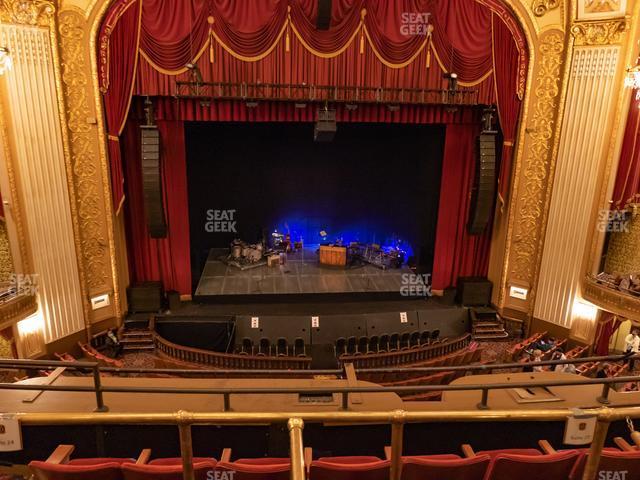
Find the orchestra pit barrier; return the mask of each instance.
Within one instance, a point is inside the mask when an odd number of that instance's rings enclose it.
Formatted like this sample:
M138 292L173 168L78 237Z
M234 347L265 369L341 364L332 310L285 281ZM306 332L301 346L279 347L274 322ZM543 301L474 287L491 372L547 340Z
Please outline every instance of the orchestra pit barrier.
M173 413L18 413L17 417L21 424L29 426L80 425L176 425L179 431L181 456L184 480L194 480L193 461L192 425L226 425L287 424L289 433L291 469L291 480L305 480L306 476L303 449L303 430L305 423L327 423L343 425L389 424L391 428L391 459L390 480L400 480L404 425L410 423L471 422L521 421L526 422L537 422L564 421L575 413L569 409L546 409L538 410L453 411L413 412L401 410L386 412L326 412L236 413L232 412L196 413L181 411ZM615 421L640 418L640 407L626 407L616 408L602 407L582 410L584 414L595 415L597 422L582 480L595 480L600 459L610 424Z
M23 369L32 370L49 369L62 367L92 374L93 382L92 386L72 385L43 385L19 383L0 383L0 390L52 391L93 393L96 398L96 413L109 411L103 399L103 393L131 393L223 395L223 412L231 411L231 395L241 395L306 394L310 395L329 394L341 395L341 410L349 410L349 395L353 393L421 393L455 391L482 391L481 401L477 405L478 410L489 410L489 394L491 390L501 390L519 388L594 385L602 385L601 393L596 400L603 405L609 404L609 393L613 384L623 384L629 382L640 382L640 376L623 376L611 378L581 378L570 381L564 380L554 380L485 384L466 384L399 386L376 386L305 388L188 388L104 386L101 380L101 372L122 373L126 372L145 373L169 372L177 374L186 370L158 369L123 369L103 367L94 362L68 362L56 361L0 359L0 369ZM506 363L504 364L491 364L465 365L445 367L419 367L410 370L425 373L447 371L469 371L487 374L496 369L522 369L523 363ZM631 358L640 359L640 355L611 355L573 359L537 361L535 366L547 366L583 363L597 361L617 361ZM406 371L407 369L394 367L373 369L355 369L356 373L384 372L389 373ZM341 376L344 370L305 370L306 374L311 375L329 372ZM241 373L246 376L247 371L235 371L210 370L209 374ZM263 376L270 371L257 370L253 372ZM275 370L270 373L282 375L283 370ZM292 370L290 374L300 374Z

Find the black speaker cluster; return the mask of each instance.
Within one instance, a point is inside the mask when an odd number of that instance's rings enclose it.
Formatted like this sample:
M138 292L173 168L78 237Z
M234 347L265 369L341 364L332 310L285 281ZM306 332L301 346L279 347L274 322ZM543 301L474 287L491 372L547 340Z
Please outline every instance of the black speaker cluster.
M161 169L160 160L160 134L157 125L146 125L141 127L142 183L143 181L144 206L148 232L151 238L165 238L167 234L163 202Z

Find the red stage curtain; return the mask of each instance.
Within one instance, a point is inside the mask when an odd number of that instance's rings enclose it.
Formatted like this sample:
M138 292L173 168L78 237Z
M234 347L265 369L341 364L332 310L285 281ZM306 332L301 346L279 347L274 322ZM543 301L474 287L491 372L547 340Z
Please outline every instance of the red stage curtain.
M456 72L460 81L476 83L492 69L491 11L479 2L464 0L448 0L444 2L436 2L434 12L434 29L433 36L434 46L445 70L451 72Z
M612 198L614 209L625 209L632 203L636 204L640 203L640 98L638 90L633 90L632 95L630 109L628 115L614 189Z
M455 286L459 276L486 276L488 271L489 250L491 235L491 225L489 224L482 235L468 235L467 224L470 207L470 200L475 168L475 139L479 132L479 126L475 124L468 125L453 124L447 126L446 133L435 247L432 286L433 290L441 290L450 286Z
M609 355L609 345L611 337L618 329L622 322L617 316L609 312L603 312L599 321L595 338L594 347L594 354L604 356Z
M179 1L173 0L144 0L142 10L142 21L140 47L144 56L159 68L166 71L177 71L184 70L186 64L191 62L195 57L197 52L209 38L209 25L207 21L209 14L209 0L199 0Z
M140 24L140 5L139 0L124 0L111 9L101 27L99 52L100 66L100 85L103 95L108 137L108 150L110 161L111 180L114 208L118 213L124 197L124 181L119 137L124 128L132 97L136 70L138 61L138 47Z
M498 116L504 139L500 163L500 171L498 183L498 193L502 202L506 202L509 187L515 141L522 100L518 97L519 79L519 57L520 53L511 33L507 27L497 15L493 15L492 19L494 68L494 79L496 87Z
M128 259L133 282L162 280L165 290L177 290L180 294L191 295L191 284L190 247L184 130L182 122L168 121L159 121L158 125L162 141L161 162L165 215L168 226L167 238L157 239L149 237L146 225L140 155L140 129L137 121L132 119L127 122L123 137L124 163L127 176L126 223L129 252Z

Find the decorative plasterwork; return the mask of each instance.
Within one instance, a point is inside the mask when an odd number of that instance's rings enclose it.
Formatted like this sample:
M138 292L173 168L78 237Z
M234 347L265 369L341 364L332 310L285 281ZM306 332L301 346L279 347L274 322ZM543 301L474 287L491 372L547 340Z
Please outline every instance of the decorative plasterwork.
M623 35L629 28L629 23L628 18L614 20L587 22L575 22L571 28L571 34L575 37L575 46L596 46L618 44L622 43Z
M49 26L55 12L55 6L53 1L49 0L0 0L0 20L5 23Z
M549 11L558 8L560 5L560 0L534 0L531 7L534 14L539 17L543 16Z
M582 285L582 293L584 298L601 308L618 315L631 319L640 321L640 298L618 291L599 284L591 279L585 279Z
M71 162L75 188L77 213L80 230L80 243L82 259L85 269L87 286L92 290L109 289L110 269L107 261L109 257L109 244L103 230L104 223L103 210L100 204L102 199L101 186L97 180L100 165L95 136L95 128L88 121L93 115L89 107L89 85L87 57L83 47L88 44L84 17L76 12L71 10L60 13L59 20L60 48L62 69L62 80L66 101L66 112Z
M556 117L561 91L562 66L564 58L564 38L560 32L550 32L542 37L539 47L539 67L534 82L533 116L530 122L530 138L528 153L520 179L521 197L516 206L511 249L513 257L509 275L513 279L527 282L531 285L535 285L537 269L541 249L542 229L547 212L547 200L556 125Z
M37 308L36 297L31 295L20 295L1 304L0 305L0 325L3 329L8 324L14 323L23 319L36 312Z

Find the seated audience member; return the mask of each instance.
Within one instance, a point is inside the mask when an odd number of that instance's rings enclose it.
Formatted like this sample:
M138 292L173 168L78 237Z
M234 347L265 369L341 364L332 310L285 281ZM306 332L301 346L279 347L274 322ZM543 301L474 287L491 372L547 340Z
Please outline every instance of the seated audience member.
M625 338L625 353L629 355L634 355L640 353L640 337L638 328L633 328L629 334ZM634 370L634 364L635 362L633 358L629 358L627 361L629 366L629 370L632 371Z
M569 373L576 373L576 369L574 364L557 364L554 368L554 372ZM567 358L565 354L562 349L557 349L554 353L551 360L566 360Z
M110 329L107 333L106 344L108 348L108 351L111 357L116 358L120 356L122 352L123 347L120 341L117 336L115 329Z
M542 360L543 354L542 350L538 349L537 349L533 351L533 357L531 361L534 363L541 362ZM541 372L545 370L544 366L537 365L539 366L533 366L533 372Z

